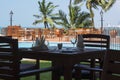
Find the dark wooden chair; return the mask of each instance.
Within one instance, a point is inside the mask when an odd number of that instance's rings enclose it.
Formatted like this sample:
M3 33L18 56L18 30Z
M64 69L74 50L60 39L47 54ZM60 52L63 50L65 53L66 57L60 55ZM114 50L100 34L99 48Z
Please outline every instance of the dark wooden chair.
M36 76L36 80L40 80L40 78L39 74L43 72L45 72L52 71L52 67L44 68L40 69L42 68L39 68L39 60L36 60L36 63L34 64L21 63L22 56L21 58L21 56L18 52L18 41L17 39L13 39L10 37L6 37L0 36L0 79L5 80L20 80L21 77L25 77L29 76L34 75Z
M96 79L96 75L95 72L98 72L99 74L99 78L100 78L102 66L103 66L103 59L91 59L87 60L83 61L84 62L82 63L80 61L80 64L76 64L74 68L75 70L75 75L74 73L76 80L85 79L83 78L87 79L94 80ZM92 48L105 49L109 49L110 43L110 37L108 35L96 34L84 34L82 35L83 39L83 43L85 48ZM99 65L96 66L96 61ZM82 64L84 63L89 63L86 65L87 64ZM79 34L78 37L80 36Z
M102 76L101 80L120 80L120 68L119 70L120 66L120 50L108 50L106 54L105 55L103 66L103 69Z

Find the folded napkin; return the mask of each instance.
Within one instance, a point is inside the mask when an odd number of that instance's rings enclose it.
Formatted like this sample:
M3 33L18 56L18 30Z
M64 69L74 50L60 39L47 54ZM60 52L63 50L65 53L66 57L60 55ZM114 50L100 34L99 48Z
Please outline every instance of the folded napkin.
M83 39L82 35L79 35L78 37L77 44L77 48L80 49L84 49L84 46Z
M48 50L48 48L45 43L45 38L43 37L39 38L41 39L36 38L35 44L33 45L31 49L34 50Z
M34 50L38 51L43 50L48 50L48 48L44 43L44 45L32 47L31 49Z

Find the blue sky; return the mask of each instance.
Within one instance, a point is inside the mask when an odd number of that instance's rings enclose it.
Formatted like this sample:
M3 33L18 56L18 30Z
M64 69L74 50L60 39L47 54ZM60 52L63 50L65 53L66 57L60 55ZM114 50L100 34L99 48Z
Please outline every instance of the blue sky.
M39 8L38 1L43 1L41 0L0 0L0 26L5 27L7 27L10 23L10 16L9 14L11 10L12 10L14 14L13 15L13 25L21 25L23 27L37 27L44 26L39 24L37 25L36 26L31 24L34 22L35 18L32 16L35 14L39 14L39 10L38 10ZM107 26L107 24L116 25L120 24L120 17L119 19L120 13L120 0L117 0L117 1L113 7L107 12L104 13L104 26ZM50 1L54 3L55 5L59 5L59 7L54 11L58 11L56 10L62 9L62 10L67 12L68 10L67 6L68 7L69 0L47 0L45 1ZM95 27L99 27L98 28L100 27L100 11L101 9L97 10L93 10L95 11ZM81 9L87 10L85 8L85 7Z

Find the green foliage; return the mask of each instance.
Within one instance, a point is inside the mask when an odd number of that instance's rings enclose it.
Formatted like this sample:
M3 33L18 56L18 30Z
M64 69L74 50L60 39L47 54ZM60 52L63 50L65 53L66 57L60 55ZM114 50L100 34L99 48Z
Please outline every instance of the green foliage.
M72 5L71 2L69 6L68 5L69 13L68 15L66 14L61 10L59 10L59 16L60 20L56 22L58 23L57 24L61 25L66 29L70 29L71 28L72 29L82 27L89 27L91 25L90 14L86 12L82 12L81 9L81 7L76 5Z
M35 18L38 18L33 22L33 25L35 25L40 23L43 23L45 28L49 28L49 25L51 26L54 26L54 23L55 23L55 18L52 17L56 17L58 14L57 13L53 13L54 9L59 6L56 5L57 6L53 5L53 3L52 2L48 2L47 4L45 0L42 0L42 2L38 1L38 4L39 4L39 12L40 12L40 15L33 15ZM49 25L48 24L49 24Z
M104 11L108 11L113 5L116 1L117 0L101 0L101 5L100 5Z
M90 12L90 13L92 20L92 25L94 28L94 14L93 7L95 9L99 9L100 6L104 11L105 11L109 10L113 5L116 1L117 0L74 0L74 3L77 4L81 2L86 2L86 6L87 8Z

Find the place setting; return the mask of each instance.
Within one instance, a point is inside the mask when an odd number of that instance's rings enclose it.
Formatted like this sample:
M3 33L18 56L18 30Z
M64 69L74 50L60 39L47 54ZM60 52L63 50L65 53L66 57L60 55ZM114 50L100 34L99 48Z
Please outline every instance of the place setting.
M58 43L57 46L54 51L56 51L62 53L74 53L82 51L84 51L84 47L83 40L82 36L77 37L79 38L75 37L71 38L70 42L72 42L70 43L74 45L71 47L64 47L63 43Z

